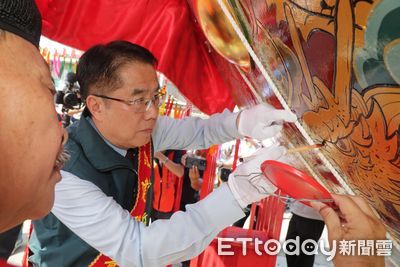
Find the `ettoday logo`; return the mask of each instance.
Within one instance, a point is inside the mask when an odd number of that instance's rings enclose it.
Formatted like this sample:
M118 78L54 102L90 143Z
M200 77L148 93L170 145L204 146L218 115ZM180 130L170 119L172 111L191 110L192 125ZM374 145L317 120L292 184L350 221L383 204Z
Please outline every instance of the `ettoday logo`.
M303 254L310 255L317 255L319 252L326 256L328 261L332 260L336 254L336 241L333 241L332 250L326 250L325 245L323 239L318 242L311 239L308 239L301 242L299 236L294 239L287 240L282 243L277 240L270 239L265 242L257 238L218 238L218 255L227 256L234 255L234 251L232 249L231 242L238 242L242 244L242 255L245 256L249 248L247 244L252 244L252 248L254 245L254 250L256 254L260 256L264 254L271 255L277 255L282 249L285 254L290 255L300 255L300 250Z

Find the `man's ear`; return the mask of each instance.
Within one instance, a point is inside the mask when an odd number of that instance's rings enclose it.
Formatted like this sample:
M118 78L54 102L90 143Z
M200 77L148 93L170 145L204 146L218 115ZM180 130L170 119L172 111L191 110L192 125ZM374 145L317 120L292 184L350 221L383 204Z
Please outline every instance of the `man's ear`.
M93 95L89 95L86 99L86 106L89 110L92 116L95 120L102 121L104 117L105 109L105 104L103 100Z

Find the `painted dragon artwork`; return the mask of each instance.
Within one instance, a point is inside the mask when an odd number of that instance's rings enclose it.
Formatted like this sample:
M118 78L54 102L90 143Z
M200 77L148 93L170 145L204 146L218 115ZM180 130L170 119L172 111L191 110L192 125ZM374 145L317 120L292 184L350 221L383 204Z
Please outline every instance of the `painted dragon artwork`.
M232 0L225 3L249 43L288 105L299 117L303 126L314 141L325 144L321 151L339 174L355 193L366 198L379 214L395 239L400 240L400 127L400 1L396 0L244 0L236 1ZM241 54L237 52L223 55L236 64L243 77L263 99L279 105L260 71L246 52ZM340 183L321 166L321 162L310 152L305 156L305 162L314 162L313 170L321 176L321 180L332 192L343 192ZM294 128L287 128L285 134L293 139L293 135L297 136L296 144L305 144L302 135ZM207 1L213 5L219 6L217 1ZM205 33L212 44L213 36ZM213 46L218 50L218 43Z

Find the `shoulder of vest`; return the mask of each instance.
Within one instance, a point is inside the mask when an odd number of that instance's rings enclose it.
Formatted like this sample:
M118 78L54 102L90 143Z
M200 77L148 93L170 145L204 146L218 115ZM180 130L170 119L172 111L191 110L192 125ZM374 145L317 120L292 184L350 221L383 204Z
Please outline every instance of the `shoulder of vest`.
M66 152L70 155L70 159L68 160L64 166L64 169L66 166L70 166L74 164L82 153L83 151L79 144L74 140L73 136L70 135L65 147Z

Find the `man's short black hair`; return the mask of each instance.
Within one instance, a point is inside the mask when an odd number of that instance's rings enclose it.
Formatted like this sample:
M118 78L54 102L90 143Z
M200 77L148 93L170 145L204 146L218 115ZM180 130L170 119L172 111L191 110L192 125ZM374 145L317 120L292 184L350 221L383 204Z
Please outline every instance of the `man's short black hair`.
M157 60L151 52L145 48L136 44L131 43L127 41L114 41L107 44L102 44L94 46L87 50L81 57L78 64L76 76L80 86L81 98L86 101L87 96L94 93L103 94L116 90L122 86L120 79L117 72L124 64L131 62L138 62L154 66L157 64Z

